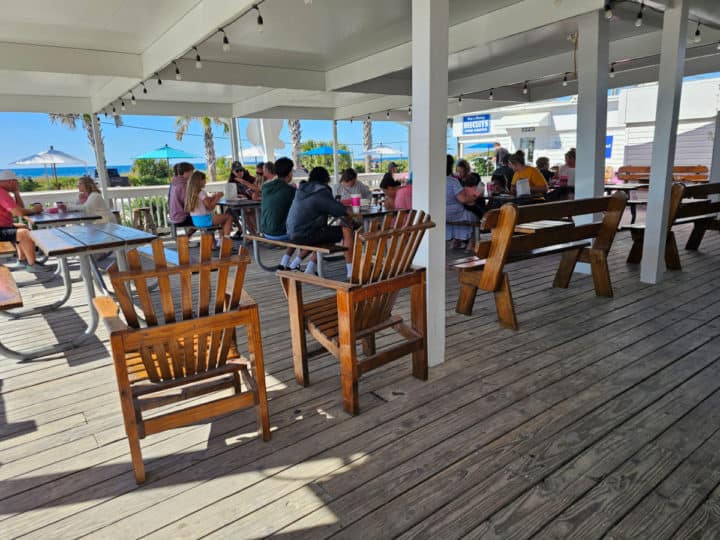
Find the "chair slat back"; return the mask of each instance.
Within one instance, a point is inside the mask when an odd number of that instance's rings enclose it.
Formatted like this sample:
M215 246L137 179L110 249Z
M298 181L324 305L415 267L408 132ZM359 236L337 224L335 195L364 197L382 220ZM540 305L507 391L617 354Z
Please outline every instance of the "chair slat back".
M426 230L435 226L430 217L421 211L410 210L398 212L395 216L387 215L381 220L373 220L367 232L356 232L352 259L353 269L351 280L353 284L368 285L397 277L409 271L420 243ZM397 296L396 292L378 295L357 303L355 309L356 328L360 330L371 327L385 320L390 316Z
M233 243L228 237L222 240L218 257L212 258L212 235L201 236L199 263L191 263L187 236L177 239L179 266L168 267L162 240L157 238L152 244L153 267L142 269L139 254L134 250L128 253L128 271L122 272L112 268L109 273L120 306L129 326L140 329L140 321L134 304L137 299L147 327L168 327L168 332L149 332L139 338L133 338L133 344L142 361L147 377L154 382L166 381L204 372L224 365L228 359L237 356L234 324L218 324L223 314L237 309L240 303L246 268L249 261L248 251L241 247L237 256L232 256ZM158 287L157 293L151 293L149 284L156 279Z

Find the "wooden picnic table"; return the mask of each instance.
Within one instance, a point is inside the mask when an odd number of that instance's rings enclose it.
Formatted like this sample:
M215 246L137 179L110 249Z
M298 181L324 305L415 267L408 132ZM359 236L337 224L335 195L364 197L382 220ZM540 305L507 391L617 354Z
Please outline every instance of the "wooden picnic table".
M243 232L243 243L247 243L245 236L253 233L247 229L246 212L249 209L257 209L259 213L261 206L261 201L257 200L236 198L228 199L223 197L218 203L222 211L226 207L240 210Z
M605 192L610 193L614 191L621 191L627 194L629 200L631 191L649 188L649 183L641 183L635 182L637 183L611 184L605 184L604 187ZM631 223L636 223L637 207L634 205L627 205L630 207L631 219Z
M516 226L514 230L516 233L527 234L534 234L540 231L546 231L558 228L574 227L574 222L571 220L540 220L521 224Z
M148 243L157 237L153 234L112 223L105 224L79 224L60 227L39 229L31 231L31 237L40 250L46 255L57 257L61 265L65 290L65 296L61 302L56 302L52 307L57 307L65 303L69 297L72 289L72 282L69 276L67 257L74 256L79 258L82 278L85 286L90 319L84 332L67 342L23 352L9 349L0 343L0 354L19 360L27 360L68 350L78 346L95 333L98 325L98 316L93 304L95 293L91 257L94 253L115 251L119 270L127 270L126 249L130 247Z
M100 220L102 216L89 214L82 210L80 211L58 212L56 213L42 212L43 213L24 216L25 221L33 228L41 229L39 228L55 227L68 224L75 224Z

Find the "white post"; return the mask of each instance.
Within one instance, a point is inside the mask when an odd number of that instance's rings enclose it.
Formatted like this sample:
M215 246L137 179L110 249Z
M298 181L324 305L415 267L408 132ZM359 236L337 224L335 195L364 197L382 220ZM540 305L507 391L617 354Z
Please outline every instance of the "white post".
M336 185L339 181L338 166L338 145L337 124L337 120L333 120L332 126L333 142L333 174L334 182Z
M449 0L412 0L412 98L413 114L411 130L413 185L413 208L428 211L437 227L429 230L418 252L417 262L427 268L428 335L427 340L429 363L435 365L445 361L445 258L445 201L446 197L445 162L447 125Z
M661 39L661 48L653 151L651 161L650 186L648 195L647 214L640 277L642 282L654 284L661 281L665 268L665 250L670 190L676 143L678 119L685 59L689 0L676 0L664 11Z
M231 117L229 122L230 128L231 147L232 161L239 161L238 136L238 131L235 117Z
M577 162L575 174L575 199L603 196L604 190L605 143L607 126L608 74L609 50L609 25L601 9L581 16L578 22L578 51L577 55L578 75L577 130Z
M267 161L270 160L270 150L268 149L266 137L265 133L265 129L264 120L261 119L259 122L260 132L263 149L264 156L263 161Z
M98 119L96 114L91 114L91 126L93 134L93 138L95 142L94 146L94 150L96 161L96 167L98 172L101 195L107 201L109 201L107 190L109 183L109 179L104 151L104 145L101 139L102 135L100 129Z
M709 182L713 182L720 183L720 111L716 116L713 149Z

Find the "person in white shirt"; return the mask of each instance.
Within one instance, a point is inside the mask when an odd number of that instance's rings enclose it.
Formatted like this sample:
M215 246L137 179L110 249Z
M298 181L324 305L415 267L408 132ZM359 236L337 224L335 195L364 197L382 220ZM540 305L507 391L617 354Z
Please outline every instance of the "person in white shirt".
M371 191L365 184L358 180L357 172L352 168L348 168L343 170L338 184L335 191L335 195L340 196L341 200L350 199L352 195L360 195L362 199L370 199L372 195Z
M206 177L205 173L197 170L193 172L188 181L186 193L185 211L190 214L193 224L197 227L221 226L223 236L229 236L232 228L232 217L228 214L219 214L212 212L224 195L221 191L210 195L205 191Z
M107 203L103 198L98 188L93 179L88 176L84 176L78 179L78 188L80 195L78 202L75 204L67 205L68 210L79 211L83 211L90 215L97 215L101 217L96 223L115 223L115 218Z

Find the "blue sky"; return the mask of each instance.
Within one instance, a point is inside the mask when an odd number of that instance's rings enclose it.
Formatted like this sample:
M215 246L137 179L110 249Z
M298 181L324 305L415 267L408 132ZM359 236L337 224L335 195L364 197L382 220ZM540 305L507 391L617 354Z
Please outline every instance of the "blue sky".
M46 149L51 146L92 163L96 160L81 126L74 131L57 125L51 125L47 114L27 113L0 113L0 168L7 167L10 162ZM159 117L123 115L124 127L116 128L111 118L101 118L106 147L106 158L109 165L129 164L138 155L166 144L197 155L201 161L204 156L204 150L201 126L196 121L192 124L187 134L180 143L175 139L174 128L175 117ZM403 125L392 122L374 122L374 145L382 144L394 147L407 155L407 145L408 129ZM362 121L351 122L338 123L338 142L348 144L355 154L362 152ZM313 139L332 140L332 125L330 121L307 121L302 121L302 140ZM217 156L230 155L230 139L217 128L215 141ZM243 147L251 146L246 139L247 120L241 120L240 125ZM280 137L289 146L290 138L285 122Z

